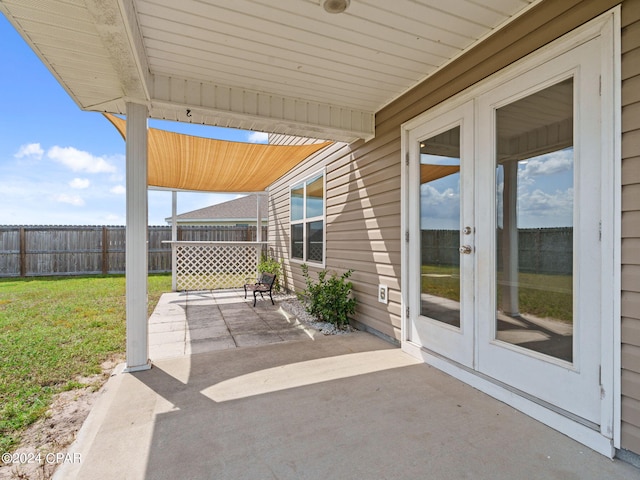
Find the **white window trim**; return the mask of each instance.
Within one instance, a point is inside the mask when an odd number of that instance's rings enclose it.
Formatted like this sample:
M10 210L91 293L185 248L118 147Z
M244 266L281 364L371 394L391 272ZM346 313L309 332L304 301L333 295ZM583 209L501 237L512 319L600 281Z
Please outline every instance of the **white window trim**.
M290 183L288 187L289 211L289 233L291 236L291 226L299 224L303 225L303 259L292 257L292 240L290 237L289 246L289 261L296 264L306 264L317 267L324 268L326 261L326 230L327 226L326 217L326 167L298 179L297 181ZM322 215L306 218L306 195L307 181L322 174L323 182L323 210ZM312 222L321 220L323 223L323 234L322 257L322 262L307 259L307 240L306 225ZM303 219L293 221L291 217L292 212L291 201L291 190L301 184L304 186L303 203Z

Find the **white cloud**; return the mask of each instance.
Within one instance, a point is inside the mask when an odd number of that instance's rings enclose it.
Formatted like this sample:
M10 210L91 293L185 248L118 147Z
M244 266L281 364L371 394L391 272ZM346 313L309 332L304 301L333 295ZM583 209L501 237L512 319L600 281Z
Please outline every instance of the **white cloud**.
M459 193L454 191L452 188L446 188L442 191L440 191L428 184L421 185L421 198L423 207L429 205L439 207L452 201L459 202Z
M533 158L519 168L518 174L520 183L530 185L533 181L534 177L553 174L570 171L573 167L573 149L567 149L553 153Z
M268 134L263 132L251 132L248 136L247 142L251 143L268 143Z
M48 150L47 155L49 158L60 163L77 172L98 173L115 173L118 168L108 162L102 157L97 157L87 152L78 150L73 147L63 147L55 146Z
M126 189L125 186L121 185L117 185L113 187L110 190L111 193L119 195L123 195L126 193Z
M90 181L89 179L79 178L74 178L69 184L70 187L74 189L85 189L89 187L90 185Z
M573 211L573 188L569 188L564 191L557 191L553 193L547 193L537 189L530 193L526 193L518 197L518 207L521 211L525 212L541 214L552 214L556 215L564 213L569 213Z
M571 187L564 190L557 190L552 193L548 193L536 188L532 193L526 192L518 196L518 224L523 228L540 228L570 226L573 224L574 199L574 191Z
M426 229L435 229L458 228L460 211L460 198L459 191L450 187L446 187L441 191L429 184L423 184L421 187L421 228Z
M34 143L30 144L22 145L19 149L14 155L15 158L19 158L30 157L39 160L43 157L44 151L41 147L39 143Z
M85 202L79 195L70 195L65 193L61 193L53 196L54 201L62 203L66 203L75 206L83 206Z

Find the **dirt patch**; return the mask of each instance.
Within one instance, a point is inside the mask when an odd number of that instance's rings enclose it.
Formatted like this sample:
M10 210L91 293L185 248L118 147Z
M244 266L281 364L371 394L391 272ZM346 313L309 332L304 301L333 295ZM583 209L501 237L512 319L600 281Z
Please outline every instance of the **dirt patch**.
M32 425L21 435L21 443L18 449L11 453L11 463L3 461L0 465L0 480L46 480L51 478L57 466L66 461L73 461L73 459L65 456L66 450L73 441L100 393L100 389L106 382L115 367L123 359L114 359L102 364L103 373L89 378L77 378L78 382L88 386L84 388L63 392L55 396L52 404L45 417Z

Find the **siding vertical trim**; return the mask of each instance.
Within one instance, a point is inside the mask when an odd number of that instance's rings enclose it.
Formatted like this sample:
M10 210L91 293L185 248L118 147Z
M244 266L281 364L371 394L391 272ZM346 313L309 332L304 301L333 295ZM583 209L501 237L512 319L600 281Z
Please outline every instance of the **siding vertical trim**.
M622 244L621 316L621 415L620 444L621 448L640 454L640 267L640 187L640 0L626 0L621 7L622 99Z

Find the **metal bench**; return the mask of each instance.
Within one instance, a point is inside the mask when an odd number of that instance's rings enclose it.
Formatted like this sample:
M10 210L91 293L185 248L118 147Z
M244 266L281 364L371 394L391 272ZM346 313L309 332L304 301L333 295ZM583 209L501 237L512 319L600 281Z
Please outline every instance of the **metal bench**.
M257 294L259 293L264 300L263 294L268 293L273 305L276 305L272 297L272 289L275 282L276 276L275 274L267 273L262 273L258 279L255 283L245 283L244 286L245 295L244 297L246 300L248 291L252 291L254 299L253 304L254 308L256 306Z

